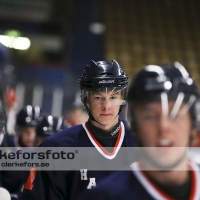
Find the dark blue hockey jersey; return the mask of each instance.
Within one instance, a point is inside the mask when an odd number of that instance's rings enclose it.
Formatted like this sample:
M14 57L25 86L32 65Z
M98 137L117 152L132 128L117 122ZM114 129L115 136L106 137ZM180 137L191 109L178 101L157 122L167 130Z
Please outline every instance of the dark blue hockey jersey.
M172 200L174 199L164 192L148 178L146 176L139 168L139 164L136 162L131 165L130 171L119 171L115 172L108 177L101 181L97 187L92 190L86 192L84 195L80 196L79 200ZM189 200L200 200L200 177L199 168L195 163L190 163L192 178L192 185Z
M98 182L112 173L112 171L93 171L85 169L81 169L78 171L42 171L34 172L30 173L28 180L25 185L22 197L23 200L64 200L69 199L74 200L84 191L92 188L99 184ZM106 151L106 149L102 150L102 148L99 143L95 139L92 133L87 125L87 123L66 129L48 138L42 143L41 147L95 147L95 148L99 155L104 157L105 161L110 159L114 159L118 155L120 151L120 147L132 147L135 145L134 140L130 133L125 122L121 122L121 124L117 140L115 146L115 150L111 153Z

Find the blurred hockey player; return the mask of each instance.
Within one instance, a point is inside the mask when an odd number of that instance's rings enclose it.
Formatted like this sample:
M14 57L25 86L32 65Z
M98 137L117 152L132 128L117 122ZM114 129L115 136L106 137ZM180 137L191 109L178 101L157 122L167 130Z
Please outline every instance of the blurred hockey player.
M52 115L48 115L46 116L42 116L39 120L37 127L36 132L35 146L39 146L46 138L66 128L67 128L66 122L65 121L63 117L53 117Z
M14 131L15 124L16 110L17 102L15 90L16 78L16 73L15 68L11 63L11 59L8 48L4 46L0 43L0 97L4 105L4 108L6 112L7 118L6 129L6 133L9 135L14 135L15 133L15 129Z
M69 114L68 112L66 119L68 126L69 127L84 123L87 121L88 121L88 116L87 111L81 100L79 91L76 96L75 100L71 106L69 110Z
M8 142L10 147L19 147L17 148L24 147L33 147L35 143L36 132L36 128L38 124L38 118L40 117L40 113L41 113L40 109L38 106L34 107L30 105L27 105L27 106L23 108L17 113L16 120L16 135L9 138L9 142Z
M26 146L27 150L27 151L31 151L27 147L34 147L35 143L36 129L38 123L38 119L40 115L41 112L39 106L33 107L31 105L27 105L18 112L16 118L16 134L14 137L13 135L9 136L7 141L7 146L12 147L14 147L19 150ZM20 200L22 191L23 184L25 183L27 178L29 174L29 171L25 171L21 170L23 171L4 171L2 172L2 176L1 178L3 187L7 189L11 195L11 199L14 200Z
M110 62L106 61L100 61L96 62L92 61L85 67L79 80L81 92L81 99L89 115L89 119L86 123L68 128L47 138L40 146L43 147L93 147L93 150L100 157L106 162L116 158L120 152L121 147L133 146L134 141L130 134L125 122L121 121L119 117L119 114L126 100L128 88L128 77L119 64L114 59ZM43 200L56 200L71 199L75 200L82 192L88 189L92 189L102 179L113 171L96 171L84 169L82 169L75 171L38 171L36 175L30 174L32 178L33 182L27 181L24 187L22 200L28 200L38 199ZM85 156L92 162L91 156L94 152L90 152L90 153Z
M91 200L95 199L98 200L102 199L117 200L136 200L140 199L157 200L175 199L182 200L196 200L200 199L200 178L199 167L188 159L187 150L190 145L193 138L197 133L200 121L199 98L199 91L194 81L183 66L176 61L173 65L148 65L137 74L130 86L128 97L129 109L132 122L132 129L135 131L137 140L140 147L141 159L131 165L130 171L125 171L117 172L110 177L102 181L96 188L80 199Z

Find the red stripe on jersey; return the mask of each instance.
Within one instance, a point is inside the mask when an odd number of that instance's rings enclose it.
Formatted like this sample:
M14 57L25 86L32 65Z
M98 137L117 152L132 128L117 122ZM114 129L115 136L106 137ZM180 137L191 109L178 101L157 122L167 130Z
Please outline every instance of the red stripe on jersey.
M192 183L191 187L191 191L190 195L189 200L193 200L195 196L196 192L197 187L196 189L196 187L197 185L195 177L195 173L191 166L190 165L191 173Z
M149 183L150 184L151 184L156 191L162 196L166 198L168 200L175 200L175 199L171 197L160 189L160 188L151 181L144 171L141 171L141 172L146 179Z
M24 188L28 190L32 190L32 189L34 185L32 184L35 178L37 173L37 169L33 168L31 170L30 168L30 173L28 178L25 184L24 183Z
M86 122L85 125L89 133L94 141L98 146L99 148L100 146L100 148L105 154L110 156L114 155L115 152L118 146L121 136L122 132L122 128L120 124L120 127L119 132L116 143L115 142L114 148L112 152L108 152L96 139L92 133L93 132L89 129L88 122Z
M154 183L149 178L146 174L144 170L143 172L141 169L141 172L149 183L150 184L152 185L157 192L168 200L175 200L175 199L167 194L163 191ZM189 200L194 200L194 199L196 192L196 185L197 185L195 177L195 173L191 166L189 166L191 170L190 172L192 180L191 191L190 195Z

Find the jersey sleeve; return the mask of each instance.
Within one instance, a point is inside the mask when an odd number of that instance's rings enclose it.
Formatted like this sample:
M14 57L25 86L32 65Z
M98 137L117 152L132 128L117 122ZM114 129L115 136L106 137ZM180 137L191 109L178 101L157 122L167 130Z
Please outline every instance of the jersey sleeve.
M22 196L22 200L67 200L69 195L69 185L68 174L70 174L70 172L66 171L47 171L49 170L44 171L40 171L35 169L31 169L30 172L29 176L25 184L24 185ZM54 147L58 145L52 141L47 139L39 146L42 147Z
M38 170L32 171L30 169L30 173L28 178L25 184L24 185L22 196L22 200L56 200L66 200L68 195L67 192L67 186L66 175L65 177L66 172L56 171L36 171Z

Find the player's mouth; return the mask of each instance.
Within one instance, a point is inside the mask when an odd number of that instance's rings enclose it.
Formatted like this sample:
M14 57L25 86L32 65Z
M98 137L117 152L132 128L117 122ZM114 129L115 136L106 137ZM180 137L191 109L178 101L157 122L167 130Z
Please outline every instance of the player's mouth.
M33 146L34 145L34 141L28 141L26 142L27 146Z
M167 139L162 139L158 141L157 146L158 147L172 147L173 145L172 141Z
M100 116L105 117L110 117L112 115L110 114L100 114Z

